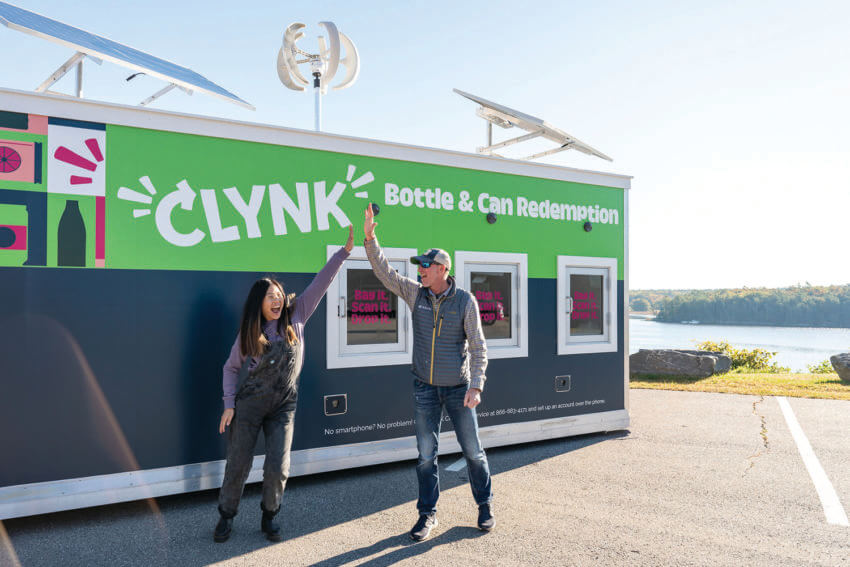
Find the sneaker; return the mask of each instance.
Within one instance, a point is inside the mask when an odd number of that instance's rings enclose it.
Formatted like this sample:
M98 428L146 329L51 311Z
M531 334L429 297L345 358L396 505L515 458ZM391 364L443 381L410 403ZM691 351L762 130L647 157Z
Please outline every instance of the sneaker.
M428 538L432 529L438 525L436 514L434 513L429 515L421 514L418 520L411 530L410 535L411 539L418 542Z
M274 519L276 514L270 514L264 511L262 516L261 525L261 530L265 533L266 537L269 541L278 542L282 540L281 530L279 524Z
M479 507L478 523L477 523L480 530L487 532L491 531L495 525L495 519L492 513L491 504L484 504Z
M215 527L214 536L214 541L219 543L224 542L230 537L232 528L233 518L226 518L222 516Z

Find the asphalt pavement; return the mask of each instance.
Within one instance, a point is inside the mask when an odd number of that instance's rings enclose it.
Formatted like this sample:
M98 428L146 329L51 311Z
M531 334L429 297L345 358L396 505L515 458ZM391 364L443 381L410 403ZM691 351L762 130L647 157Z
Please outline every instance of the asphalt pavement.
M259 485L248 485L230 541L218 545L211 540L216 519L216 490L4 521L0 530L0 565L133 565L441 565L765 565L774 566L825 565L850 566L850 526L828 522L824 505L776 398L702 393L632 390L630 430L499 448L488 450L495 495L496 530L486 535L475 528L476 512L464 470L448 471L458 455L441 456L442 495L439 504L439 525L429 540L414 545L406 533L415 521L416 478L412 461L290 479L281 513L284 541L273 545L260 534ZM787 399L842 510L850 510L850 401Z

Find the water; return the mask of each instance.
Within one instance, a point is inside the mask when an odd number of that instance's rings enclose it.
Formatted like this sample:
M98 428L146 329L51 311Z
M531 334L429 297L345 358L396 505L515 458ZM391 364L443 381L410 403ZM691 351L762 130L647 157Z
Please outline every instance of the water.
M747 326L736 326L665 323L634 317L629 319L630 354L642 349L695 348L696 343L708 340L717 342L724 340L734 347L747 349L760 348L777 353L774 359L779 365L788 367L795 371L807 371L807 365L819 363L834 354L850 351L850 329L834 328Z

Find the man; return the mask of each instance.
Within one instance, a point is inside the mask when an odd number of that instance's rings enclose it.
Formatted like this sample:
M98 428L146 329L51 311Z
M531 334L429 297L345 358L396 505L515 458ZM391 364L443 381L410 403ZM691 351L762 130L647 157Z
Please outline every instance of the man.
M444 250L434 248L422 255L410 258L411 263L417 264L421 283L399 275L387 262L375 236L374 216L371 205L366 206L364 226L366 252L374 272L383 285L407 303L413 315L414 342L412 371L414 375L415 428L419 457L417 467L419 494L417 505L419 519L410 531L412 540L421 541L428 537L432 528L437 526L436 506L439 495L439 474L437 458L442 413L444 409L450 418L468 466L470 483L475 501L479 508L478 528L489 532L495 524L491 506L492 498L491 480L487 459L480 442L475 408L481 401L487 363L486 349L477 302L472 294L457 287L454 278L450 276L451 258Z

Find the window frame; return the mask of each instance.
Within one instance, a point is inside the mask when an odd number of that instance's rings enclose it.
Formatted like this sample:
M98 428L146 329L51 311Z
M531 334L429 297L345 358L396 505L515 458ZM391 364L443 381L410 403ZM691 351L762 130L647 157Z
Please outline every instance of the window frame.
M506 268L514 268L516 281L512 287L512 310L511 319L513 339L486 339L488 359L528 357L528 255L523 253L480 252L475 251L455 251L455 273L459 287L473 293L471 287L471 271L504 273L510 271Z
M617 275L618 262L616 258L569 256L558 255L557 260L557 354L561 355L610 352L617 352L619 332L618 324ZM569 295L569 274L603 275L603 292L608 296L603 298L603 338L594 340L599 335L586 335L570 336L570 319L566 317L568 304L567 299Z
M344 346L347 330L344 317L339 317L339 309L342 299L346 297L347 289L342 286L347 280L347 269L364 269L363 261L371 270L364 246L354 247L329 286L327 292L326 327L326 369L412 364L413 329L410 311L406 303L398 296L398 342L370 345L356 345ZM403 276L415 278L415 270L411 269L410 257L418 255L415 248L382 248L384 255L391 264L400 263L404 268L398 272ZM339 250L339 245L327 245L328 260Z

